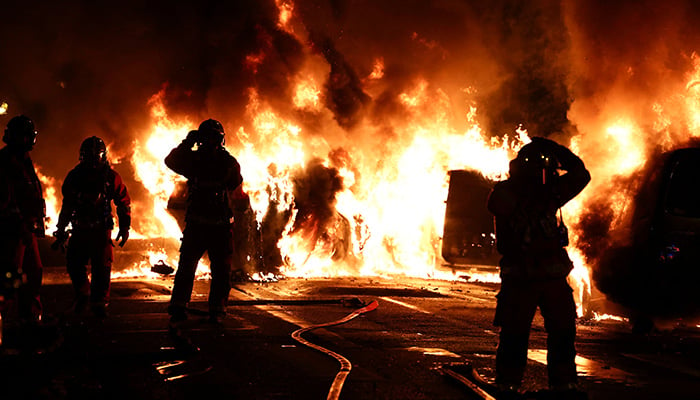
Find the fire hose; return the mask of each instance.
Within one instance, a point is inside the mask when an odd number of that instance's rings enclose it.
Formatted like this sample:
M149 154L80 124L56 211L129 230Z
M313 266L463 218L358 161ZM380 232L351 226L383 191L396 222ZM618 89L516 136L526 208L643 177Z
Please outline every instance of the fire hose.
M494 385L485 380L470 363L450 363L450 364L440 366L437 370L441 373L451 377L463 384L470 390L480 398L484 400L497 400L492 394L495 390Z
M352 368L352 365L348 359L337 353L323 347L315 344L301 337L302 334L315 329L343 324L367 312L375 310L378 306L378 302L375 300L367 305L336 321L314 325L294 331L291 335L293 339L306 346L328 355L336 359L340 363L341 367L334 379L326 400L334 400L338 399L344 383Z

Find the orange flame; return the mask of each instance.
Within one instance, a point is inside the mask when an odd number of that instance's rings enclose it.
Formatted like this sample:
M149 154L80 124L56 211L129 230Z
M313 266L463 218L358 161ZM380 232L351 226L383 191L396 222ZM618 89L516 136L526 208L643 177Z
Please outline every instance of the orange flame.
M431 90L426 80L419 80L412 90L398 95L409 111L409 121L399 127L398 135L407 139L397 145L397 150L383 154L379 165L371 160L376 149L364 149L361 143L349 144L347 149L361 161L338 167L345 188L337 194L335 207L339 214L324 236L314 236L304 229L292 232L293 215L278 245L286 263L278 266L285 276L403 275L435 278L456 279L453 273L436 268L442 261L440 254L440 237L443 228L449 169L475 168L491 178L505 178L509 160L519 146L529 141L526 131L517 131L512 139L485 139L476 121L476 107L469 108L469 128L462 133L453 129L446 116L449 101L441 90ZM249 195L259 224L269 204L275 204L279 211L291 209L294 201L291 175L313 157L325 158L332 148L326 139L315 137L310 141L299 124L280 115L260 99L256 90L251 87L246 112L250 127L239 127L235 132L243 147L230 150L241 163L245 180L244 188ZM136 143L132 160L139 179L152 195L154 221L142 235L176 238L180 235L179 227L166 210L167 199L179 178L165 167L162 160L193 125L187 120L178 122L169 119L162 102L162 92L150 99L154 124L144 143ZM349 257L337 257L338 245L333 236L346 238L348 242L340 244ZM317 88L312 75L299 83L298 88ZM294 99L302 99L298 89ZM318 88L310 93L318 95ZM483 280L494 279L486 275Z
M178 181L184 182L184 178L176 174L164 165L164 159L173 147L178 145L190 130L197 128L187 120L176 122L170 120L168 116L162 101L165 92L164 88L149 100L154 124L150 133L144 137L146 142L136 141L131 159L136 174L136 178L147 189L151 196L150 218L139 218L146 223L140 224L142 231L133 232L135 237L161 238L165 240L178 241L181 236L181 229L177 221L167 209L169 199L175 188ZM120 276L132 277L138 275L138 271L142 271L149 265L142 263L135 267L136 271L129 269ZM164 248L149 253L149 259L155 258L154 254L160 254L160 260L164 261L173 256L164 254ZM202 273L208 273L208 266L204 261L200 261L198 270Z
M279 11L279 19L278 26L283 30L291 33L292 29L290 26L290 21L293 15L294 5L292 1L286 0L275 0L275 3Z
M369 79L376 80L381 79L384 75L384 60L381 58L379 58L375 60L372 71L369 76Z
M60 204L57 195L57 190L60 190L58 184L54 178L45 175L41 173L41 167L36 166L36 170L37 176L42 184L44 198L46 206L46 214L45 227L47 232L54 228L58 220L58 216L60 209Z

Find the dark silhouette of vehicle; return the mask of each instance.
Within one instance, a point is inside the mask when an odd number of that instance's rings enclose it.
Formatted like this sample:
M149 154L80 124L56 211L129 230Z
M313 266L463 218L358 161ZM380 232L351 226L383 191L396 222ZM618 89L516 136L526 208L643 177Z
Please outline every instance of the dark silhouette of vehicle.
M634 199L630 228L625 240L605 251L593 275L599 289L611 300L627 308L634 331L647 332L653 328L655 319L695 318L700 315L700 148L684 148L661 154L647 169L641 185Z
M456 267L475 266L497 266L500 257L496 249L493 215L487 210L487 200L495 182L484 177L479 172L468 170L451 170L449 174L449 186L447 199L442 244L442 256L448 265Z

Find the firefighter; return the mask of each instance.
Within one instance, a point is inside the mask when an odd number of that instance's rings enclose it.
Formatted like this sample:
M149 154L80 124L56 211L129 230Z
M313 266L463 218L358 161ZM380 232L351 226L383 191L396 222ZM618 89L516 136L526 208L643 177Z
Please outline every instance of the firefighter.
M42 308L40 293L42 282L42 264L39 252L37 238L45 237L45 205L41 184L37 176L30 153L36 143L38 133L32 120L26 116L20 115L12 118L8 123L2 140L7 144L0 150L0 310L0 317L6 318L11 310L16 312L22 325L35 325L41 322Z
M547 363L549 386L557 399L586 399L586 394L578 389L575 361L576 307L572 290L567 281L567 277L573 266L565 248L568 244L568 233L561 217L560 208L582 191L590 180L590 175L581 159L568 149L548 139L536 137L521 149L510 163L509 178L495 185L488 199L488 209L495 216L497 249L501 255L500 266L501 287L498 294L494 323L500 330L496 359L496 382L500 399L520 398L520 388L527 360L529 332L537 307L543 317L547 334Z
M175 172L187 178L188 195L185 222L180 250L180 256L169 307L168 308L171 325L175 325L187 319L187 306L191 297L196 269L200 259L206 251L210 261L211 277L208 304L210 322L217 323L224 317L231 285L230 281L233 255L233 215L232 202L243 181L239 163L224 147L224 128L219 121L209 119L202 122L197 130L190 131L182 142L168 154L164 163Z
M130 199L127 188L119 175L110 165L107 158L107 150L104 142L100 137L93 136L85 139L80 146L79 162L67 175L62 186L63 201L56 228L54 248L63 245L67 240L66 265L75 293L75 313L80 314L86 310L88 305L95 316L100 318L105 317L109 301L110 283L113 253L112 231L114 227L112 203L116 206L116 212L118 219L118 231L116 240L122 248L128 239L131 221ZM88 262L90 266L90 278L88 278ZM67 230L70 223L71 229Z

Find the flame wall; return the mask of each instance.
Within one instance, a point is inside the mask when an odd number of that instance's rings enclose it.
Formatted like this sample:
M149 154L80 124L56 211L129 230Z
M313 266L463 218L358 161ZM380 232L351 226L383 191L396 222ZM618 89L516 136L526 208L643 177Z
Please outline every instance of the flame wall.
M266 189L272 181L281 184L280 193L290 193L290 177L316 157L343 177L345 189L336 193L333 205L351 221L361 240L356 243L379 251L349 271L367 267L401 271L412 265L429 274L437 253L448 169L471 168L500 177L521 140L515 130L520 124L532 135L550 136L575 148L594 175L591 185L565 211L573 232L578 265L595 265L596 257L624 221L635 177L653 152L678 146L697 133L699 32L695 27L700 8L694 1L488 1L333 1L321 4L310 1L244 1L224 3L123 2L107 7L76 1L31 5L10 1L0 7L6 17L0 29L4 44L0 62L0 102L9 104L0 123L21 112L34 118L41 135L33 156L44 174L60 181L77 160L79 141L93 134L102 136L136 200L135 215L150 214L155 196L132 154L142 154L156 133L165 136L159 150L175 144L204 118L218 118L227 128L227 145L238 158L259 214L272 196ZM154 115L153 97L157 94L165 114ZM137 216L134 227L145 235L149 229Z

